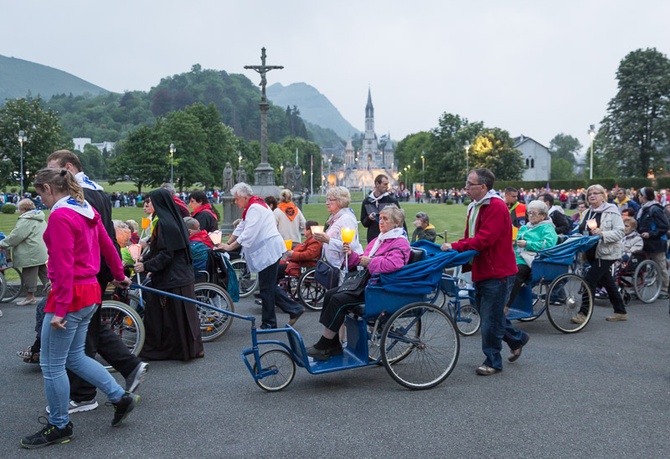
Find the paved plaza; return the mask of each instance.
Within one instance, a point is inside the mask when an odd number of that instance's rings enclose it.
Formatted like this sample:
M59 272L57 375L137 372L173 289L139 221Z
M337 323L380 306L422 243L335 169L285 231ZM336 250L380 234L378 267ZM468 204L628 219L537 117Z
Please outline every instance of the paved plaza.
M189 362L152 362L145 382L139 390L140 404L120 428L111 428L112 408L104 406L105 395L97 396L101 406L93 412L72 414L76 438L70 443L33 451L23 450L18 443L19 437L36 432L46 404L39 366L22 363L14 354L33 341L34 307L2 304L4 315L0 320L0 383L3 388L1 410L0 449L2 457L211 458L502 458L667 458L667 440L670 429L670 321L666 299L651 305L636 303L629 307L629 322L608 323L603 319L612 311L607 302L598 301L592 321L583 332L572 335L561 334L543 317L533 322L518 324L533 337L517 363L505 365L503 373L488 377L475 376L474 369L483 361L479 335L461 339L462 350L456 369L444 383L430 391L408 391L393 381L382 366L314 376L299 368L294 383L279 393L267 393L257 387L239 356L242 349L250 345L249 323L236 319L227 333L216 342L205 344L206 358ZM309 345L319 337L318 312L307 312L295 326ZM260 316L260 307L247 298L236 305L238 312ZM285 323L289 318L280 312L279 321Z

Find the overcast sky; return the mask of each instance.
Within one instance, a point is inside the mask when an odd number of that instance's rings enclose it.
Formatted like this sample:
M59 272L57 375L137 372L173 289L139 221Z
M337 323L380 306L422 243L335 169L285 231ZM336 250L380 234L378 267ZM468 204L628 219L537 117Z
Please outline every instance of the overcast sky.
M111 91L148 90L164 77L188 71L194 63L206 68L244 74L258 84L259 75L242 67L260 64L260 48L267 47L268 64L286 67L268 73L268 84L306 82L321 91L357 129L364 130L364 110L369 86L375 108L375 125L378 135L389 132L394 140L436 127L441 114L447 112L509 131L512 136L524 134L547 146L556 133L565 133L577 137L585 147L589 143L588 128L604 118L609 100L617 93L615 74L620 61L634 49L654 47L666 55L670 50L670 0L573 0L551 1L525 0L357 0L320 1L308 0L126 0L104 1L74 0L0 0L3 19L0 29L0 53L61 69Z

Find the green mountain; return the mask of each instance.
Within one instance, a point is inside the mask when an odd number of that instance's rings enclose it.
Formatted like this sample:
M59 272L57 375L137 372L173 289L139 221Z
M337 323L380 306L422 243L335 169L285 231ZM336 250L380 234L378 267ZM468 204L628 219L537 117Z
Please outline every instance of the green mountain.
M71 94L75 96L88 94L93 95L107 94L108 91L63 71L39 64L12 57L0 56L0 106L4 105L5 99L11 99L22 98L30 95L35 97L40 96L45 100L49 100L54 94Z
M305 83L295 83L285 87L280 82L267 87L267 95L274 105L282 107L292 106L297 106L301 116L306 122L333 130L340 138L345 140L360 132L354 127L344 118L333 104L322 94L315 88Z

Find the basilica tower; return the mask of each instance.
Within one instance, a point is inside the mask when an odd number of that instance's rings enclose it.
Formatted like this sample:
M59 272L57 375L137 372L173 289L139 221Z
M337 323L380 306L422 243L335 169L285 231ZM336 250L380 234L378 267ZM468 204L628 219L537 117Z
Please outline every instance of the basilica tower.
M374 163L375 158L379 155L377 136L374 130L374 109L371 98L371 93L369 88L367 103L365 109L365 131L362 144L361 159L363 162L369 165L370 162Z

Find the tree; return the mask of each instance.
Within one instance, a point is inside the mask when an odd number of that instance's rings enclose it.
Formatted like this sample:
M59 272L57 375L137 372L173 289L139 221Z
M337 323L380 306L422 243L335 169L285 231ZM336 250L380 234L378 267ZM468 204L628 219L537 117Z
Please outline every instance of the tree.
M26 139L23 144L24 188L28 188L38 170L46 167L46 158L54 151L65 148L72 148L72 141L66 135L60 124L58 115L50 109L46 109L41 97L7 100L5 106L0 109L0 149L4 160L0 162L0 186L20 186L20 168L21 152L18 136L20 130L24 130Z
M525 166L523 160L521 152L514 148L514 142L507 131L497 128L485 128L476 138L471 147L471 153L470 168L487 168L494 172L497 180L521 180Z
M168 153L164 139L160 133L164 121L161 118L154 128L143 126L130 133L125 140L117 144L117 154L115 158L111 159L108 169L109 180L111 184L123 180L129 180L136 184L139 194L144 186L159 186L166 178L166 165L168 161Z
M583 147L577 138L561 133L555 136L550 142L549 147L549 151L552 157L552 161L559 159L567 160L570 164L574 165L576 161L575 155L579 153ZM552 171L553 169L553 163L552 165Z
M572 164L567 159L561 158L554 160L552 157L551 166L551 180L569 180L575 178L574 168Z
M662 165L662 161L668 154L668 139L670 131L670 60L663 54L653 48L644 50L639 49L628 54L621 62L617 71L618 91L616 95L609 103L607 116L603 119L601 128L604 143L603 148L605 161L616 165L619 177L646 177L649 172Z
M475 139L484 128L483 123L479 122L470 123L468 120L457 115L444 113L439 120L439 126L431 131L434 137L434 146L429 155L430 170L429 179L436 178L448 181L461 180L465 181L467 174L467 163L470 169L475 168L475 161L471 154L473 148L469 149L466 157L465 143L473 144Z

